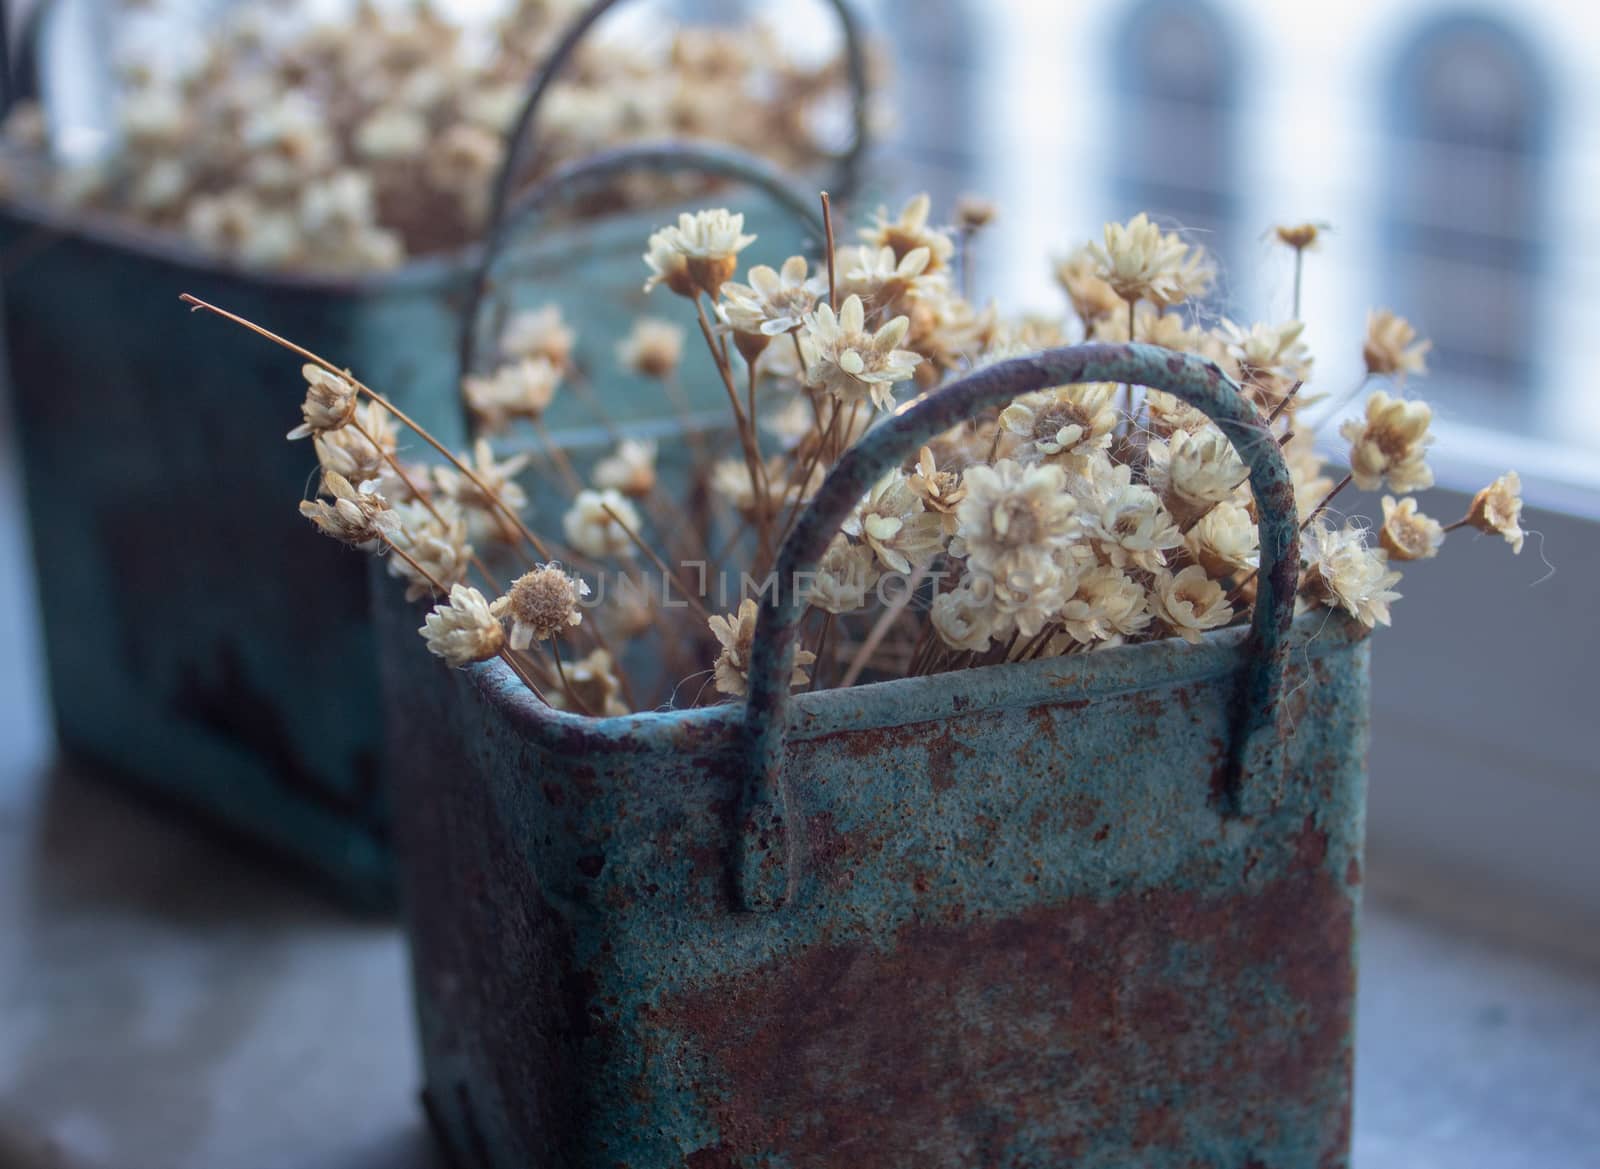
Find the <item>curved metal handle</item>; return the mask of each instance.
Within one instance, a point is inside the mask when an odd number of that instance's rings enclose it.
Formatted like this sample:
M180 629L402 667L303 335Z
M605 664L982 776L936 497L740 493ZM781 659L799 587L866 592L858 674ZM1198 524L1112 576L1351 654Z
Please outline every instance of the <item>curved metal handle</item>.
M992 365L906 406L870 431L838 461L780 551L775 578L786 583L815 568L849 512L883 474L901 465L919 446L984 409L1005 404L1023 394L1081 382L1126 382L1165 391L1204 412L1223 430L1248 468L1258 513L1261 568L1252 624L1252 664L1241 693L1229 766L1234 798L1245 774L1281 770L1283 755L1278 720L1299 569L1298 522L1292 481L1277 442L1258 412L1214 362L1150 345L1083 344ZM805 603L794 588L779 588L764 598L752 649L745 717L746 785L738 830L736 884L743 907L754 912L775 910L795 892L799 874L798 834L790 829L783 767L792 659Z
M666 143L617 148L562 167L520 195L514 206L493 221L478 256L462 310L457 350L461 377L475 371L477 355L478 319L490 286L493 268L503 249L521 223L558 201L572 197L585 188L631 171L650 170L666 173L693 171L733 179L764 190L798 218L820 241L825 237L821 215L808 196L800 194L777 169L761 158L732 148L686 143Z
M574 19L541 68L507 137L504 157L492 191L487 221L491 231L499 224L510 203L520 167L530 148L528 137L538 111L561 72L597 22L622 0L594 0L590 7ZM853 192L858 180L861 161L869 143L870 127L866 54L857 19L847 0L826 0L837 14L844 42L848 77L851 90L853 139L849 147L837 157L839 194L842 198Z

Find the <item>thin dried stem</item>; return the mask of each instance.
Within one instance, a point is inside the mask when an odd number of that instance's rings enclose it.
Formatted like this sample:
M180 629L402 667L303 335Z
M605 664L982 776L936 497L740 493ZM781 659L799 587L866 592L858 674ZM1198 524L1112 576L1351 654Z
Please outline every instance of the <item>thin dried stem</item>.
M829 304L834 313L838 311L838 299L836 269L836 253L835 232L831 210L831 201L828 192L824 191L820 195L823 217L829 290Z
M532 420L534 429L544 449L545 454L555 466L568 487L575 495L584 490L584 485L564 451L552 438L542 418Z
M603 506L605 511L633 542L675 586L701 619L708 621L710 616L693 590L689 589L679 576L620 516L608 503Z
M894 601L880 616L858 649L839 685L842 689L853 685L867 665L873 654L910 603L923 581L927 578L929 570L925 565L913 574L903 594Z

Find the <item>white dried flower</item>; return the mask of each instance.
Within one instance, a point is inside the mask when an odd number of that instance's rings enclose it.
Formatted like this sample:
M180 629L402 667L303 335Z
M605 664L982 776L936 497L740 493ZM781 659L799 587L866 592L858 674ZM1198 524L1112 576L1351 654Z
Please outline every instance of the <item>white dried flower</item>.
M575 332L565 324L560 306L552 304L538 309L520 312L511 317L500 335L500 347L503 357L510 361L523 359L544 360L559 370L568 366L575 341Z
M1237 364L1242 380L1277 390L1287 388L1286 384L1309 378L1313 362L1308 350L1300 339L1305 327L1303 321L1291 320L1275 326L1256 322L1247 328L1224 319L1220 332L1229 356Z
M1190 565L1174 575L1163 570L1156 573L1149 604L1170 633L1198 644L1204 631L1224 626L1232 619L1233 611L1221 586L1208 577L1204 569L1197 565Z
M515 580L508 593L494 602L492 613L501 620L510 619L512 625L509 645L516 650L527 650L533 642L555 639L583 622L580 600L590 593L587 583L568 573L557 563L550 563L534 569Z
M358 489L336 472L324 472L322 490L333 498L326 500L304 501L298 506L302 515L313 522L322 533L352 546L363 547L390 539L398 531L398 521L372 481L365 483Z
M925 249L929 255L924 267L927 272L937 272L949 266L956 246L948 233L927 226L931 211L931 197L924 193L911 198L897 218L891 220L886 209L880 209L873 226L860 232L860 237L875 249L890 248L898 262L919 249Z
M1410 561L1435 557L1445 540L1445 532L1442 525L1419 511L1416 499L1408 497L1397 502L1392 496L1385 495L1382 500L1383 522L1379 534L1380 545L1393 561Z
M926 511L922 499L901 471L893 471L880 479L842 525L845 532L860 539L889 570L904 574L928 562L944 548L943 526L938 515Z
M418 157L425 151L429 138L429 128L425 117L409 109L393 107L382 107L368 116L355 130L354 143L358 155L371 162L390 162Z
M355 416L359 398L356 388L349 380L308 362L302 368L302 375L307 383L307 394L302 406L303 422L288 433L287 438L293 440L340 430L349 424Z
M461 456L461 461L473 472L470 478L452 467L440 466L434 468L433 476L441 495L461 507L475 526L474 530L508 543L515 543L521 535L504 510L519 514L528 506L527 495L514 479L527 467L530 458L522 453L503 461L497 461L487 440L478 438L470 454Z
M1145 589L1122 570L1114 567L1096 565L1077 576L1075 591L1057 614L1057 619L1066 637L1080 645L1108 642L1142 633L1151 621Z
M805 382L811 387L825 390L843 403L851 404L870 399L874 405L885 410L894 403L893 386L912 377L921 359L916 353L898 348L907 335L910 320L903 316L894 318L874 333L866 329L864 307L859 296L847 297L836 317L830 306L821 303L806 319L800 342L806 359Z
M1028 590L1052 582L1061 571L1055 556L1056 547L1078 534L1077 500L1067 492L1065 474L1059 467L1048 464L1026 466L1011 460L1001 460L993 466L971 466L963 475L967 495L957 508L958 527L950 552L967 559L972 570L1018 590Z
M1125 224L1107 223L1104 229L1104 242L1091 244L1091 253L1097 264L1097 273L1124 302L1147 299L1159 305L1170 306L1204 294L1211 284L1212 273L1202 249L1192 248L1176 233L1166 233L1141 212Z
M835 263L841 296L858 295L865 302L877 306L890 304L909 294L913 294L927 289L931 283L943 281L945 277L929 275L930 253L927 247L918 247L900 256L890 247L875 248L865 246L838 250Z
M832 543L819 564L810 586L805 592L804 599L811 605L826 612L837 614L854 612L866 607L869 592L877 584L879 572L873 550L863 545L854 544L840 535Z
M1317 521L1306 530L1302 539L1302 555L1307 565L1302 575L1301 592L1312 601L1343 610L1369 628L1390 622L1390 603L1401 596L1392 588L1400 579L1400 572L1390 570L1384 552L1371 546L1365 530L1349 524L1339 530Z
M1385 483L1396 492L1413 492L1431 487L1435 477L1425 461L1426 450L1431 441L1429 430L1433 413L1427 403L1393 398L1381 390L1373 393L1367 401L1364 420L1349 420L1341 426L1340 434L1351 442L1350 471L1354 483L1363 490L1379 490Z
M502 365L491 376L469 375L463 378L462 388L465 399L482 426L493 433L503 430L511 420L519 418L539 419L551 404L561 380L561 370L546 357L523 359Z
M685 332L672 322L646 317L637 319L630 334L617 348L618 360L624 368L641 375L659 380L666 380L674 375L681 361Z
M1232 502L1221 502L1210 508L1185 536L1186 546L1191 557L1216 580L1256 568L1259 561L1258 528L1246 507Z
M1417 339L1415 330L1408 321L1388 309L1369 311L1363 350L1364 363L1369 373L1378 376L1393 375L1402 381L1409 374L1426 374L1425 358L1432 345L1431 341Z
M995 605L994 582L988 576L968 576L963 579L956 589L935 595L930 612L930 619L936 632L944 643L952 648L975 653L986 652L995 640L1009 635L1010 631Z
M435 594L434 581L447 590L466 579L473 555L467 523L460 510L447 502L436 505L433 511L419 501L397 504L393 509L398 528L391 541L406 556L391 556L388 561L388 573L407 582L406 601L414 601Z
M1117 386L1106 383L1091 383L1057 388L1020 397L1000 413L1000 426L1023 440L1011 455L1020 461L1050 460L1069 465L1091 451L1108 449L1118 417L1114 404Z
M584 711L599 717L621 717L631 712L622 698L622 688L610 653L604 649L595 649L585 657L564 665L561 678L545 692L556 709L574 712Z
M773 337L798 330L826 292L825 277L809 277L807 260L799 255L786 260L780 271L764 266L753 267L747 274L748 284L728 282L721 286L723 303L718 307L722 320L739 333Z
M1165 553L1183 545L1182 534L1154 490L1147 485L1132 482L1132 467L1117 463L1092 479L1092 492L1084 501L1086 531L1107 563L1119 568L1134 566L1153 572L1166 567Z
M581 491L563 518L563 527L568 543L580 553L593 559L630 558L635 554L635 546L629 532L639 533L640 527L639 515L631 502L615 489Z
M1057 281L1067 294L1075 312L1086 325L1108 319L1126 319L1126 304L1110 285L1100 274L1101 268L1096 258L1094 244L1085 244L1057 262L1055 272ZM1121 330L1126 331L1125 322Z
M714 676L717 691L732 696L742 696L747 692L750 657L757 620L758 610L754 600L745 598L736 613L727 617L711 616L707 624L722 648L715 663ZM809 679L806 669L816 661L815 653L797 649L790 686L804 686Z
M659 447L655 440L624 439L618 445L614 453L598 461L592 478L597 487L614 489L631 498L642 498L651 494L656 484L656 460Z
M1517 472L1509 471L1475 495L1466 520L1469 525L1483 532L1501 535L1512 548L1514 554L1520 554L1526 536L1520 525L1522 502L1520 495L1520 478Z
M364 408L357 404L350 421L356 424L314 433L312 442L322 470L336 472L354 484L382 478L392 470L386 457L395 455L397 447L394 427L387 409L375 401L368 401Z
M1249 476L1246 467L1225 435L1215 425L1196 431L1177 430L1166 440L1154 439L1147 445L1148 482L1162 497L1167 506L1181 522L1187 522L1203 514L1214 505L1231 499Z
M920 449L915 469L908 478L909 487L920 497L925 509L939 516L943 533L953 535L957 527L956 511L967 493L961 475L956 472L939 469L932 448L925 446Z
M755 240L756 236L743 233L744 217L722 208L680 214L677 225L660 229L651 236L644 258L652 273L645 286L647 292L663 282L680 295L691 296L703 291L714 300L736 269L738 253Z
M506 644L505 632L500 621L491 614L488 602L478 590L458 583L451 589L449 601L434 607L418 631L425 639L428 651L443 660L450 666L459 668L497 656Z

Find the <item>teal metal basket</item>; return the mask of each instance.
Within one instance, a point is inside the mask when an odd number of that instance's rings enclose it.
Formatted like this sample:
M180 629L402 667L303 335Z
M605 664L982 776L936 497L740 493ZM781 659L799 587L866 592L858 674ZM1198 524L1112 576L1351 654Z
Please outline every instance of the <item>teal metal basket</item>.
M418 614L381 581L395 817L431 1118L455 1162L466 1169L977 1169L1327 1169L1348 1164L1356 916L1361 882L1369 656L1364 631L1320 611L1293 621L1299 551L1292 484L1268 427L1214 364L1147 346L1086 345L997 365L896 412L842 458L780 552L779 584L814 567L846 513L878 477L952 424L1028 391L1085 381L1133 382L1176 394L1219 422L1251 469L1264 569L1252 626L1098 652L791 696L784 683L803 602L788 589L764 597L745 703L588 721L544 707L499 662L452 673L427 656L415 631Z
M178 296L187 292L237 313L353 370L458 450L468 437L458 393L463 305L493 290L507 303L559 304L580 333L579 364L609 369L618 325L640 311L644 239L673 210L657 209L558 224L508 250L492 290L488 264L524 222L626 170L696 171L755 187L771 202L732 199L774 246L799 248L809 236L794 210L809 203L769 166L749 156L707 145L667 144L614 151L564 168L511 200L526 135L553 77L613 0L600 0L573 25L530 92L495 193L494 245L415 262L395 272L350 278L244 271L211 260L164 236L64 217L56 209L14 202L0 204L6 362L19 437L57 732L63 749L262 843L329 879L356 903L386 904L393 886L381 777L381 709L362 558L316 535L294 512L313 470L309 445L283 442L302 395L297 359L230 325L186 321ZM604 409L616 419L647 418L665 408L636 382L610 379ZM846 33L859 132L866 127L864 67L855 22L844 0L832 0ZM558 429L589 417L587 405L569 394L552 406L548 424ZM867 140L862 133L836 161L839 184L852 184Z

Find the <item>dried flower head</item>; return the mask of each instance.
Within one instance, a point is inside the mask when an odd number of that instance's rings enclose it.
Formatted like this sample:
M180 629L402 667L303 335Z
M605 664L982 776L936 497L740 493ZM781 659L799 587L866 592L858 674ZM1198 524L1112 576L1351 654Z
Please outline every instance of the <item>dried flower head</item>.
M302 407L303 423L288 433L288 439L293 440L340 430L354 418L359 401L358 393L354 385L344 377L331 373L319 366L307 362L301 369L307 384L307 393Z
M433 476L440 495L462 508L471 522L494 538L507 542L516 542L521 535L504 512L521 513L528 504L526 493L514 479L528 466L529 456L521 453L503 461L497 461L487 440L478 438L470 454L461 456L461 461L473 472L470 478L451 467L439 466L434 468Z
M926 510L940 516L942 529L947 536L956 530L956 511L967 493L960 473L939 469L933 450L927 445L920 449L917 465L908 478L909 485L921 500Z
M596 463L593 479L596 487L614 489L631 498L645 498L654 491L656 484L656 462L658 446L655 440L624 439L618 445L614 453Z
M1296 251L1314 250L1318 245L1320 234L1325 226L1311 221L1298 224L1277 226L1274 230L1275 237L1279 242Z
M1166 552L1183 546L1182 534L1157 493L1150 486L1132 481L1133 468L1126 464L1108 465L1102 462L1089 481L1089 493L1085 499L1085 529L1104 562L1119 568L1133 566L1154 572L1166 566Z
M550 563L532 570L514 581L508 593L495 601L492 610L496 618L512 620L510 643L512 649L525 650L534 642L555 639L583 622L580 600L590 594L588 585L576 576L569 574L557 563Z
M542 359L558 370L568 366L575 341L575 333L564 321L560 306L552 304L538 309L517 313L509 320L502 332L500 340L501 354L509 361L515 362L523 359Z
M891 248L898 262L916 250L926 248L929 254L924 267L927 272L937 272L947 267L954 253L954 242L947 233L928 227L932 199L926 193L915 196L908 202L897 219L890 219L886 209L880 209L874 225L861 231L860 238L876 249Z
M414 601L435 595L435 583L447 590L466 579L473 553L466 519L459 509L446 500L431 509L419 502L401 503L392 508L399 528L392 538L393 545L407 555L389 557L388 573L407 582L406 600Z
M632 503L618 491L608 488L599 491L591 490L581 491L563 518L563 526L568 542L580 553L593 559L631 558L636 551L630 532L638 533L640 529L639 516Z
M1095 566L1077 575L1074 592L1057 613L1057 619L1066 637L1078 644L1110 643L1142 633L1152 621L1146 589L1122 570L1111 566Z
M996 608L994 581L988 577L967 575L955 589L934 596L929 619L942 642L953 649L978 653L988 650L993 641L1004 632L1005 620Z
M1185 543L1191 557L1214 579L1221 579L1256 568L1259 561L1258 527L1245 506L1230 502L1221 502L1210 508L1185 534Z
M805 601L828 613L838 614L854 612L866 607L868 595L879 579L879 569L872 549L864 545L852 543L842 535L835 538L819 564L810 586L805 592Z
M1425 358L1432 345L1431 341L1417 339L1415 330L1408 321L1388 309L1369 311L1363 350L1364 362L1369 373L1375 375L1392 375L1402 380L1409 374L1422 374L1426 372Z
M663 381L673 377L681 361L684 338L684 330L673 323L655 318L643 317L636 321L630 334L617 348L618 359L623 367L641 375Z
M860 539L889 570L900 573L910 573L914 567L925 564L942 551L945 543L942 522L937 514L926 511L921 497L901 471L893 471L880 479L842 525L845 532Z
M1060 572L1055 556L1056 547L1078 534L1077 500L1066 491L1066 477L1061 468L1052 464L1026 465L1010 460L1000 460L992 466L970 466L963 476L967 495L957 509L958 528L950 549L954 555L965 557L973 570L1011 587L1026 589L1054 579Z
M1204 294L1210 288L1212 273L1203 250L1189 245L1177 233L1165 233L1142 212L1125 224L1109 223L1104 226L1104 242L1089 245L1097 266L1096 274L1124 301L1149 300L1159 305L1170 306Z
M1100 267L1092 244L1085 244L1057 262L1055 270L1056 279L1066 293L1076 313L1086 326L1105 318L1126 320L1126 304L1107 281L1100 275Z
M1386 483L1396 492L1412 492L1431 487L1435 477L1425 461L1426 449L1432 440L1429 431L1432 413L1427 403L1393 398L1382 390L1372 393L1366 404L1364 420L1349 420L1341 426L1340 434L1351 443L1350 469L1353 482L1363 490L1377 490Z
M1117 387L1106 383L1087 383L1057 388L1021 397L1000 413L1000 426L1023 440L1011 455L1020 461L1053 460L1070 464L1093 451L1108 449L1118 418L1114 403Z
M769 338L799 330L826 290L825 277L810 277L805 257L790 256L779 271L764 265L751 268L747 274L748 284L728 282L721 286L723 300L719 312L724 322L738 333Z
M915 295L943 285L945 277L928 275L930 253L927 248L917 248L900 257L890 247L876 248L863 246L839 249L836 259L840 296L855 295L873 309L894 304L909 295Z
M574 712L583 711L599 717L621 717L631 712L622 697L622 687L611 655L606 649L595 649L586 656L564 665L559 680L546 692L551 704L558 709Z
M429 652L445 661L447 665L459 668L497 656L506 645L506 635L501 622L492 615L489 604L478 589L458 583L451 590L448 602L435 606L427 616L424 624L418 631L424 638Z
M1309 378L1313 362L1306 346L1300 339L1304 329L1304 322L1293 320L1274 326L1258 322L1246 328L1225 319L1220 333L1226 344L1228 354L1236 364L1242 380L1280 395L1292 383Z
M1390 603L1401 596L1392 588L1400 579L1400 572L1390 570L1384 553L1370 545L1366 531L1352 524L1336 529L1322 522L1316 522L1307 528L1302 539L1302 555L1306 563L1302 578L1302 593L1312 601L1343 610L1369 628L1390 622Z
M399 522L385 500L377 491L375 482L366 482L358 489L342 476L334 472L324 472L322 490L332 498L301 502L299 509L302 515L313 522L323 534L356 547L364 547L377 542L385 542L397 532Z
M998 216L998 208L993 201L979 196L968 194L958 198L955 206L957 227L964 233L974 233L991 225Z
M1393 497L1385 495L1382 500L1383 523L1379 533L1380 544L1392 560L1407 561L1431 558L1437 555L1445 540L1445 533L1441 524L1418 511L1416 499L1408 497L1397 502Z
M1466 521L1469 525L1483 532L1501 535L1512 548L1514 554L1520 554L1526 536L1520 525L1522 502L1520 495L1520 478L1517 472L1510 470L1474 496Z
M1198 643L1204 631L1225 626L1232 619L1233 611L1221 586L1209 577L1201 566L1191 564L1174 575L1164 571L1157 572L1150 596L1151 607L1169 632L1192 643Z
M1181 522L1188 522L1203 514L1213 505L1230 499L1246 480L1248 472L1231 443L1215 425L1209 425L1197 431L1176 430L1167 440L1154 439L1147 446L1148 482L1162 497L1166 505Z
M502 365L492 376L466 375L462 387L466 401L481 425L490 432L502 431L514 418L539 419L550 406L561 380L560 368L544 356L522 359Z
M837 316L829 305L821 304L807 317L800 337L806 359L805 384L826 391L847 405L867 400L883 410L893 405L893 386L912 377L921 359L916 353L898 348L909 330L909 318L897 316L874 333L866 329L863 302L854 294L845 300Z
M744 217L721 208L681 214L677 225L660 229L651 236L644 259L653 273L644 288L648 292L661 282L680 295L691 297L702 291L715 301L723 285L736 271L738 254L757 238L743 233Z
M396 454L397 444L391 416L386 408L378 402L368 401L363 409L359 404L352 413L351 420L355 424L313 434L313 446L322 470L336 472L354 484L384 478L391 471L388 459Z
M730 696L742 696L747 692L750 657L757 620L758 610L754 599L747 598L742 600L737 613L726 617L712 615L707 624L722 648L713 667L717 691ZM811 651L797 650L790 686L804 686L810 679L805 669L815 662L817 656Z

